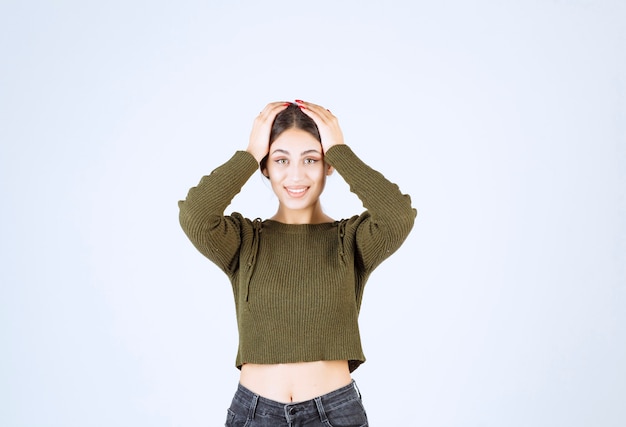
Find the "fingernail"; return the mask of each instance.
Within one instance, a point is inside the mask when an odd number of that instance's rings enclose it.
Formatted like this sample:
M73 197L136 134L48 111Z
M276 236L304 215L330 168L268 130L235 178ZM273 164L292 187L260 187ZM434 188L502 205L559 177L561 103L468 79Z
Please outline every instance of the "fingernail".
M295 102L298 103L303 103L304 101L296 99Z
M306 109L306 106L302 105L298 105L299 108L302 109Z
M291 103L290 102L286 102L282 105L285 106L289 106Z

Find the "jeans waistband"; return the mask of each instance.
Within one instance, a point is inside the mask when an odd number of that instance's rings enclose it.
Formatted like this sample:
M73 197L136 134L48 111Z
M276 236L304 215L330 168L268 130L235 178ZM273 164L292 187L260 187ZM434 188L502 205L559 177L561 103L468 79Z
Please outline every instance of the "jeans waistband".
M248 411L250 419L254 418L255 414L260 412L269 415L278 415L301 411L311 412L315 411L325 418L324 409L330 410L347 402L362 397L354 379L350 384L315 398L297 403L283 403L266 398L259 395L239 384L233 400L246 408Z

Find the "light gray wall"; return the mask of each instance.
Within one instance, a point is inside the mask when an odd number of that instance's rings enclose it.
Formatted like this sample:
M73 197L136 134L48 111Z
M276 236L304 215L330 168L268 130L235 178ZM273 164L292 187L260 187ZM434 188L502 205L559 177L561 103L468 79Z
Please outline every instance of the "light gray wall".
M408 192L420 214L407 243L370 278L361 317L362 336L368 361L355 373L373 426L623 426L626 421L626 103L626 3L619 1L467 1L169 2L162 1L46 2L11 0L0 5L0 260L0 426L220 426L237 383L234 307L227 279L194 249L179 229L176 204L199 179L246 145L252 120L268 101L300 98L323 104L339 117L348 143L366 161ZM268 185L256 174L230 207L252 217L272 215L276 203ZM362 207L337 174L329 182L323 205L335 218L359 213Z

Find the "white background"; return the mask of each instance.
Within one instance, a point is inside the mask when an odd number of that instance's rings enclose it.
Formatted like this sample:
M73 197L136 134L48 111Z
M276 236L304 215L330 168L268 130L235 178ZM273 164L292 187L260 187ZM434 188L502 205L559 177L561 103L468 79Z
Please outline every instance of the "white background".
M361 158L408 192L420 214L406 244L371 276L360 316L367 362L355 372L373 426L624 426L626 415L626 3L618 0L422 1L180 1L1 1L0 12L0 426L220 426L237 383L234 305L226 276L194 250L179 227L177 202L199 179L245 146L253 119L268 101L303 99L323 104L339 117L347 142ZM230 207L254 218L272 215L277 204L268 184L256 173ZM338 175L332 175L323 202L328 213L338 218L361 212L362 207Z

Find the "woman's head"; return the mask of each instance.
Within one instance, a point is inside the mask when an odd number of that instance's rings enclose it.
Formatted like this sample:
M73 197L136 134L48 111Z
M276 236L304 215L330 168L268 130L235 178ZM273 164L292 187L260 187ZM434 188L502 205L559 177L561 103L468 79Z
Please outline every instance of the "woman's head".
M307 132L310 134L321 143L321 139L318 128L313 119L301 111L297 104L292 103L285 109L278 114L275 119L272 126L269 138L269 146L285 131L293 128L302 130ZM267 154L260 162L260 168L263 172L266 168L268 158Z
M306 115L296 106L290 106L278 115L272 127L269 150L268 154L261 163L261 169L263 174L268 177L273 190L279 202L279 211L275 217L283 222L294 223L307 223L328 219L322 211L319 199L325 187L326 177L332 173L332 167L326 163L318 129L314 121Z

